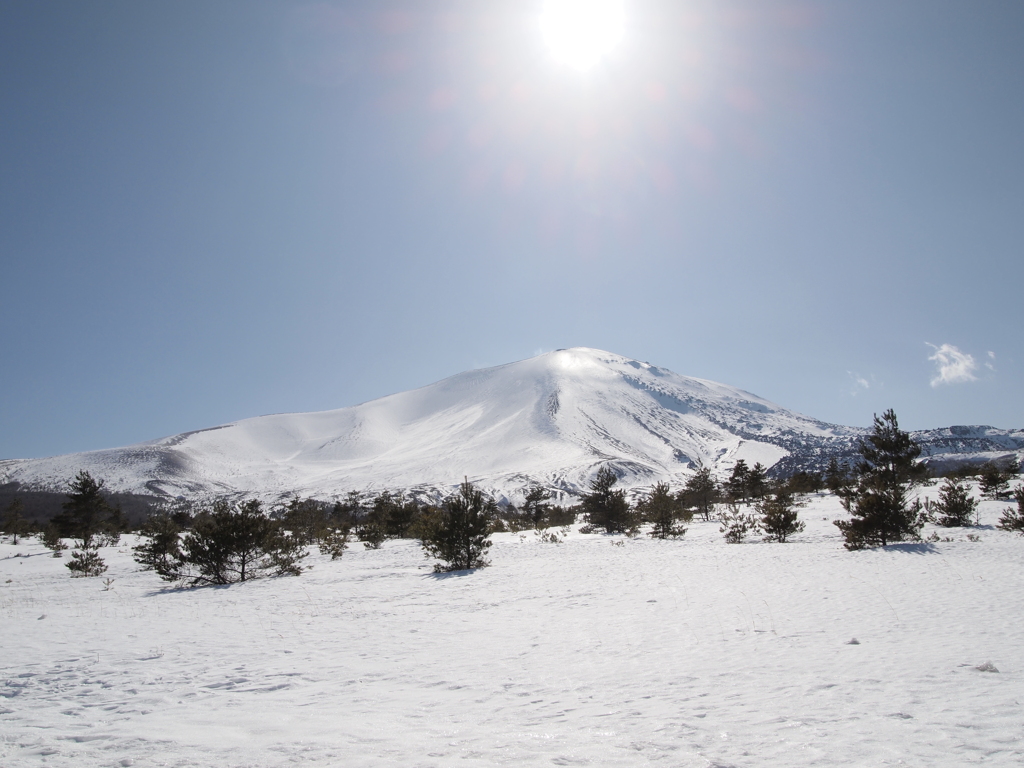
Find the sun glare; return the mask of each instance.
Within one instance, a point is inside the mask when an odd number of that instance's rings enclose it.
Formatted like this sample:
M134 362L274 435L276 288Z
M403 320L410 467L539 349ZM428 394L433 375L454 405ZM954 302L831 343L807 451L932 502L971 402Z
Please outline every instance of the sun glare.
M624 13L622 0L546 0L541 14L541 29L545 41L557 59L580 72L591 68L620 42L624 33Z

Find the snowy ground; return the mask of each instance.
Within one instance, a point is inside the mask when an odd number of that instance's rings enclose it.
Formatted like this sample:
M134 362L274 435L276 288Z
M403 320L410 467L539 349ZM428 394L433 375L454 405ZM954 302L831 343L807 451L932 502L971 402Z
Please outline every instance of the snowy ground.
M1004 504L984 503L981 529L939 529L954 541L849 553L829 521L841 513L833 498L819 498L802 511L809 529L789 544L725 544L715 523L695 523L680 542L571 533L564 544L541 543L532 535L496 535L491 567L463 575L434 576L415 542L388 542L381 551L350 550L340 562L311 554L305 575L217 588L169 590L151 573L138 572L126 546L104 550L113 584L105 592L103 579L76 579L36 543L0 546L0 766L479 766L502 765L685 766L1018 766L1024 761L1024 538L992 528ZM977 670L989 661L999 672Z

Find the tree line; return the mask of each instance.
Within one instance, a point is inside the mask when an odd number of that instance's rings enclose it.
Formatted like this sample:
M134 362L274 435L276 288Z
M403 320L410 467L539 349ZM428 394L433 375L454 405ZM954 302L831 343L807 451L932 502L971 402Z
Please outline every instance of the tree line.
M264 576L298 574L309 546L337 560L355 540L368 549L379 549L390 538L418 539L426 556L436 559L436 572L484 567L492 533L501 531L544 530L582 520L581 533L637 534L646 525L650 536L661 539L683 537L695 516L709 522L715 516L728 543L740 543L753 534L780 544L805 529L798 513L800 495L828 490L839 498L850 518L834 521L850 550L918 539L925 521L948 527L975 525L978 500L972 497L965 479L977 472L981 493L990 499L1015 498L1018 509L1007 508L998 527L1024 534L1024 486L1009 488L1020 469L1015 461L1006 460L948 474L935 502L924 503L910 497L914 488L928 477L927 468L918 460L922 450L900 426L892 409L874 418L873 431L856 445L860 459L852 466L841 466L833 459L823 474L800 472L781 480L770 479L764 465L737 460L728 476L720 481L699 461L683 487L674 493L667 483L659 483L632 504L618 484L618 477L608 464L600 467L577 505L568 508L551 503L551 493L538 485L527 489L522 506L500 505L467 480L439 504L424 504L386 490L367 500L355 491L335 503L296 498L268 512L258 500L231 502L221 499L203 505L175 500L150 516L138 530L143 540L133 551L136 560L164 580L188 585L225 584ZM0 528L14 542L36 532L58 558L72 540L74 548L67 566L74 576L98 576L107 570L98 548L115 543L130 527L119 507L109 503L102 484L83 469L71 483L60 513L39 533L22 515L17 497L7 506ZM558 541L557 535L545 533L545 540Z

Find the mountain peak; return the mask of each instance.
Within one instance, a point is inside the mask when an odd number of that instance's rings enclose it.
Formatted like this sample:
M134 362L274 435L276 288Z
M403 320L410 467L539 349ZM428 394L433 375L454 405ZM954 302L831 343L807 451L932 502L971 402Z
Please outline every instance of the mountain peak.
M790 452L776 437L784 433L829 435L831 428L734 388L685 376L603 350L575 346L496 367L466 371L426 387L327 412L263 416L122 449L23 462L7 468L8 478L31 480L37 485L61 481L83 466L106 480L110 489L183 495L233 493L269 496L287 494L339 497L349 490L403 489L424 493L453 487L465 476L504 496L534 482L572 493L581 490L601 466L613 466L624 486L647 485L661 479L681 483L697 460L714 467L730 466L738 457L771 465Z
M792 467L824 463L824 456L853 450L853 441L863 430L831 425L803 416L735 387L676 374L670 370L602 350L576 346L495 367L467 371L426 386L357 405L324 412L262 416L121 449L5 463L0 470L0 482L20 482L36 488L58 488L82 468L105 480L110 490L190 496L237 494L274 499L294 495L339 499L349 491L402 490L423 496L446 494L466 477L499 497L517 498L524 487L536 483L567 494L579 494L603 465L613 468L625 488L649 486L658 481L681 485L699 462L723 475L739 460ZM952 435L947 429L940 438L962 450L972 439L1010 447L1017 437Z

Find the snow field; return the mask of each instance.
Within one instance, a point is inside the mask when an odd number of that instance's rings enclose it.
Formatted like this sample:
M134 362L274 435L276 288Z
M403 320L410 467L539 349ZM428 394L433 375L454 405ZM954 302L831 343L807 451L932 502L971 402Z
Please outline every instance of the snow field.
M339 562L312 553L303 576L192 590L168 589L153 573L139 572L130 555L131 536L103 552L112 579L69 579L67 569L36 543L0 546L0 765L7 766L476 766L503 765L684 766L1015 766L1024 762L1024 572L1024 538L991 528L1006 503L983 502L981 529L936 529L952 541L847 553L830 521L842 514L834 498L820 496L801 511L809 529L787 544L725 544L716 523L695 522L679 542L571 533L563 544L540 543L533 533L496 535L490 553L492 567L465 574L433 575L416 542L392 541L376 552L354 545ZM988 661L1000 671L978 671Z

